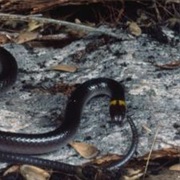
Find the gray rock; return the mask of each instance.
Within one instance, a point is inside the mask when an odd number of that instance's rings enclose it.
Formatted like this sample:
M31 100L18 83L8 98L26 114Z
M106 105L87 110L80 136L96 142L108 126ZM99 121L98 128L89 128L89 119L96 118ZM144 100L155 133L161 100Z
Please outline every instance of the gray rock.
M173 126L174 123L178 123L180 119L180 69L168 70L159 70L151 63L165 64L174 60L180 60L180 42L175 47L168 44L161 44L149 38L144 34L138 38L133 38L121 32L122 34L130 39L129 41L107 41L104 45L100 45L91 51L87 51L87 47L89 43L94 44L99 43L100 37L91 35L84 39L75 41L65 47L57 49L49 48L35 48L31 51L21 45L11 44L6 45L5 48L11 52L18 61L19 72L16 84L4 95L1 95L0 111L1 130L17 132L37 133L49 131L60 124L56 117L63 114L68 97L61 93L51 94L35 91L30 87L35 86L49 87L58 83L64 82L70 84L81 83L92 78L99 77L105 77L112 78L118 81L124 80L128 110L127 114L131 115L138 129L140 141L137 152L137 157L149 152L153 142L155 133L157 134L154 150L164 148L173 145L180 145L180 139L177 138L177 131ZM129 145L131 134L128 124L121 128L117 127L112 127L106 122L110 120L108 109L108 97L100 97L92 100L84 109L82 117L82 122L77 133L73 139L93 144L99 148L101 154L111 153L124 154ZM61 161L73 164L81 164L88 161L79 157L75 151L67 146L64 146L56 152L41 156L44 158ZM74 65L78 67L78 71L73 73L50 71L50 67L58 64L63 64ZM77 60L74 55L78 52L85 52L83 56ZM145 130L144 126L150 129L149 133ZM27 88L29 84L30 88Z

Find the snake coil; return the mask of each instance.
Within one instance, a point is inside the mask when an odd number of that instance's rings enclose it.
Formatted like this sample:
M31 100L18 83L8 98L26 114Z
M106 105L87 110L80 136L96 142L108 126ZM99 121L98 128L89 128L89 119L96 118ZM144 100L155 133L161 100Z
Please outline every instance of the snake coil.
M45 167L51 168L72 174L77 173L79 170L80 166L77 166L59 162L42 159L35 157L30 156L27 154L42 154L57 150L60 146L66 143L69 139L73 137L79 127L81 115L84 105L92 98L98 95L107 95L111 97L110 104L110 113L112 120L121 125L124 119L126 108L124 92L124 89L120 83L111 79L105 78L98 78L87 81L79 86L71 95L69 99L66 107L64 120L61 125L54 130L46 133L36 134L29 134L6 132L0 131L0 161L18 163L23 163L35 165ZM17 75L17 64L14 57L6 50L0 46L0 91L3 91L13 84L15 82ZM136 150L138 142L138 135L137 130L133 122L130 118L126 118L131 128L132 132L132 142L130 147L125 156L120 160L114 162L110 165L105 168L109 170L122 167L133 155Z

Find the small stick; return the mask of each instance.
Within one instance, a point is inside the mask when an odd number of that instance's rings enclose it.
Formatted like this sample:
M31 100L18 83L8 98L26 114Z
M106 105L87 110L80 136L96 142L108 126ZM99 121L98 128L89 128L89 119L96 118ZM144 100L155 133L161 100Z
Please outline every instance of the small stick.
M57 40L61 40L69 38L68 37L68 35L64 34L53 34L55 35L51 34L53 35L42 35L37 37L37 40L55 40L56 41Z
M59 20L51 19L42 17L38 17L30 15L27 16L23 15L8 14L4 13L0 13L0 20L6 20L23 21L27 22L32 21L34 21L45 24L56 24L61 26L65 26L67 28L86 33L94 32L100 34L106 35L118 39L122 40L122 38L118 35L114 33L106 31L100 30L97 29L92 27L80 24L77 24L70 22Z
M153 142L149 153L145 168L143 178L143 180L145 179L145 177L148 167L151 155L156 141L157 137L160 127L159 123L156 129L156 132L154 136Z

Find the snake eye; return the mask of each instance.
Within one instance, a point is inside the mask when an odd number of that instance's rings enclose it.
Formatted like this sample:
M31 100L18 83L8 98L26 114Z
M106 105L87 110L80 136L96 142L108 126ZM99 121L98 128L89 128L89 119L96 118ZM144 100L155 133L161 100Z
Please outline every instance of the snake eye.
M110 114L112 121L120 123L122 126L123 122L125 116L125 113L126 109L125 102L121 100L113 100L111 101L110 102Z

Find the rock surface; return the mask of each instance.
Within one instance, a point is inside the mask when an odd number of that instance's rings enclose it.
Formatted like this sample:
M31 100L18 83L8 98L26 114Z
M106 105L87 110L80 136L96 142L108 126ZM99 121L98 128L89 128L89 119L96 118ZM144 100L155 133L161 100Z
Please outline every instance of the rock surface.
M137 152L137 157L149 152L157 132L156 142L153 149L159 149L175 145L180 145L180 135L177 129L174 128L174 124L180 122L180 69L168 70L161 70L154 66L153 63L162 64L170 63L175 60L180 60L180 42L173 46L169 44L161 44L143 34L138 38L133 38L117 30L117 32L130 39L129 41L117 41L110 38L106 38L98 36L90 35L83 39L75 41L65 47L56 49L52 48L37 48L29 49L21 45L11 44L5 45L5 48L12 53L18 62L19 72L16 84L7 92L1 96L0 113L1 130L18 132L37 133L48 131L54 128L60 124L60 119L56 119L60 114L63 118L63 114L68 97L62 93L58 93L52 94L32 88L37 86L47 89L56 84L66 83L71 84L81 83L92 78L101 77L105 77L112 78L118 81L123 81L125 87L127 104L128 110L127 114L131 115L139 131L139 144ZM101 154L112 153L123 154L129 145L131 134L128 124L122 128L116 127L112 127L106 122L110 120L108 109L108 97L100 97L92 100L84 109L82 117L82 122L78 131L74 138L76 140L83 141L94 144L99 149ZM79 157L73 149L65 145L56 152L45 155L41 157L75 164L81 164L87 161ZM52 66L59 64L65 64L77 66L78 70L73 73L50 70ZM145 127L150 128L148 132Z

